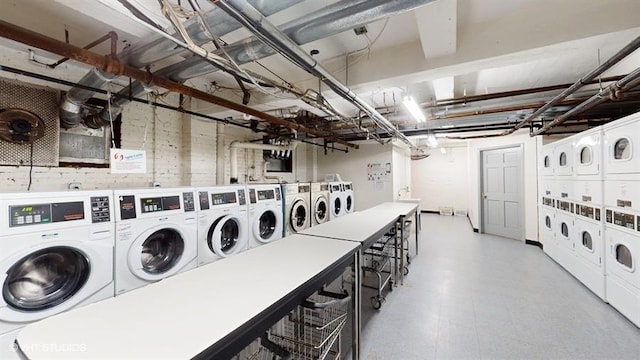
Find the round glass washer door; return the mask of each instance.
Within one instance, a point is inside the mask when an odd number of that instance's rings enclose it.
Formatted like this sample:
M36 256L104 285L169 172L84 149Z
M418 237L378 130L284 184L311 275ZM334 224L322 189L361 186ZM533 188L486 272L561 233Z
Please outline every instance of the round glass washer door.
M65 302L78 292L87 283L91 270L87 257L76 248L61 246L57 246L36 251L18 260L7 272L7 276L3 284L2 293L3 299L9 307L25 312L37 312L55 307Z
M254 228L256 237L259 241L264 242L270 241L273 237L277 235L276 231L278 227L276 214L271 210L265 210L260 216L256 223Z
M314 211L314 215L316 223L321 224L319 223L323 223L327 220L328 214L328 205L326 199L323 197L319 197L316 201Z
M184 252L185 244L184 240L180 233L176 230L171 228L164 228L154 232L146 238L141 247L140 260L144 272L151 275L158 275L163 274L173 269L181 259Z
M336 197L334 200L333 205L333 214L334 216L338 216L341 214L342 210L342 202L340 197Z
M243 249L242 235L243 231L241 226L240 219L234 216L226 216L216 219L211 226L207 234L207 243L210 250L217 255L224 257L237 253Z
M302 200L298 200L293 203L289 217L289 222L291 229L296 232L303 230L308 226L308 218L309 220L307 204Z
M353 208L353 199L351 195L347 195L345 201L345 211L348 212L352 212Z

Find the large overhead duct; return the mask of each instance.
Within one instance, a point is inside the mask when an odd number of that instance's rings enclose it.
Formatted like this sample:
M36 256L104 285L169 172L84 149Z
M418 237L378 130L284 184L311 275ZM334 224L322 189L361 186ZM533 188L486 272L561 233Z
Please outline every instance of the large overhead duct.
M119 57L120 61L137 68L141 68L156 62L185 51L168 38L158 35L153 40L125 49ZM64 127L72 127L78 125L81 121L81 110L84 103L95 94L92 90L76 87L66 93L60 107L60 114L61 122ZM204 14L204 19L213 31L219 36L229 33L242 27L239 23L217 7ZM113 74L98 69L94 69L86 74L79 82L80 85L92 88L101 88L114 78ZM282 0L274 1L248 0L267 16L273 14L298 3L303 0ZM185 27L190 37L195 43L200 45L212 40L199 22L195 18L185 22ZM86 119L86 123L89 127L98 128L109 123L109 116Z
M397 137L413 148L417 147L377 111L334 77L331 73L318 64L316 60L285 34L272 24L256 9L245 0L228 0L223 2L215 1L214 3L240 22L256 36L295 64L319 78L340 96L349 101L375 121L377 125L390 134ZM404 1L422 5L429 2L424 1Z
M332 4L306 16L289 22L280 26L282 32L299 45L304 44L337 34L395 15L412 10L434 0L399 0L395 1L381 0L346 0ZM190 58L157 71L156 74L176 82L183 82L189 79L220 70L197 55ZM242 64L276 54L276 51L256 38L252 38L239 41L225 47L224 51L238 64ZM146 91L147 87L143 82L134 82L131 87L121 91L121 95L129 95L138 96ZM118 111L127 102L126 98L115 99L112 105L113 111ZM108 111L103 111L99 116L106 122L109 118ZM223 52L219 50L213 53L222 56Z

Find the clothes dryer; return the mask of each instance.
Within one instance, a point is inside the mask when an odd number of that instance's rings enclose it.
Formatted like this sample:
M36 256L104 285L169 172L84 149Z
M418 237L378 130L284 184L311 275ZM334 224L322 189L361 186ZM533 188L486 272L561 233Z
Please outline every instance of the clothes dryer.
M640 269L638 269L640 257L640 232L630 227L617 226L607 223L605 226L606 248L606 294L608 302L631 321L635 324L640 327ZM640 216L637 214L627 214L634 217L636 222L634 228L638 228L637 220Z
M248 214L250 231L249 240L249 247L252 248L275 241L282 238L284 223L284 218L282 208L282 202L281 189L279 184L251 184L247 186L249 198L249 203Z
M575 203L575 210L576 213L573 238L574 240L576 259L575 268L573 275L598 296L602 299L606 301L605 259L604 252L605 248L604 241L604 227L603 210L601 206L587 203Z
M603 180L602 161L602 127L597 127L577 134L572 136L573 142L574 162L574 177L582 181L587 180Z
M556 203L557 210L556 215L557 222L556 235L556 239L558 246L558 257L557 262L569 272L574 274L575 264L574 223L574 204L571 202L562 200L558 200Z
M556 210L552 207L542 205L538 206L539 217L539 223L538 227L540 236L540 240L543 245L543 250L546 254L557 262L558 262L558 245L555 236L555 230L557 226L556 217Z
M233 255L248 249L249 243L248 209L246 197L246 187L242 185L230 185L228 186L197 188L196 192L198 197L198 266L204 265Z
M310 207L311 197L311 183L293 183L291 184L282 184L282 192L284 200L284 207L283 205L285 222L284 231L284 236L292 235L311 226L312 211Z
M355 208L355 201L353 183L351 182L344 182L343 185L343 191L344 207L345 215L354 212Z
M311 226L319 225L328 221L330 216L329 213L330 206L329 203L329 187L328 183L323 182L319 183L311 183L311 201L312 211L311 222Z
M147 188L143 189L114 190L114 199L117 205L116 216L115 275L115 296L191 269L197 267L197 219L194 190L190 188Z
M574 154L572 138L565 138L554 143L554 151L555 163L554 174L557 180L570 178L573 176Z
M640 112L621 119L611 122L603 126L604 152L604 175L605 179L635 180L640 180Z
M329 188L329 202L330 214L329 219L331 220L344 215L345 214L345 210L343 194L343 182L328 182Z
M19 329L31 323L58 313L112 297L114 292L113 268L114 226L113 198L111 191L64 191L56 192L0 193L0 283L3 289L0 301L0 354L2 359L16 358L17 354L11 350Z
M542 145L540 152L539 157L538 173L545 177L549 178L554 176L555 163L554 154L554 145L552 144Z

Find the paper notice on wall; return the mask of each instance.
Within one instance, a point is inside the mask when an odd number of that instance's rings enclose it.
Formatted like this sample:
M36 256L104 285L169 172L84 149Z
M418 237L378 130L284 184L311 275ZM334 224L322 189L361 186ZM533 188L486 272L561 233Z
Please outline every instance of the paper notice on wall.
M386 181L391 181L391 163L367 163L367 180L375 182Z
M383 191L385 187L385 183L382 181L375 181L374 184L374 191L378 192L382 192Z
M111 173L146 173L146 152L143 150L137 150L113 149L110 149L110 169Z

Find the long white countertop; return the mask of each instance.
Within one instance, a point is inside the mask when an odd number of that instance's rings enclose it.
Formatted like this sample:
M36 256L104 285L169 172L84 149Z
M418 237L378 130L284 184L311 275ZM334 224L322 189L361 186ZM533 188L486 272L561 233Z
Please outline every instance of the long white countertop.
M189 271L119 296L51 317L27 326L19 333L17 340L21 349L29 359L191 359L242 326L246 326L259 315L321 273L328 267L356 251L359 243L323 238L294 235L217 262Z
M389 212L394 213L400 216L408 216L416 211L418 207L418 203L413 201L405 201L401 202L387 202L379 204L373 207L367 209L362 212Z

